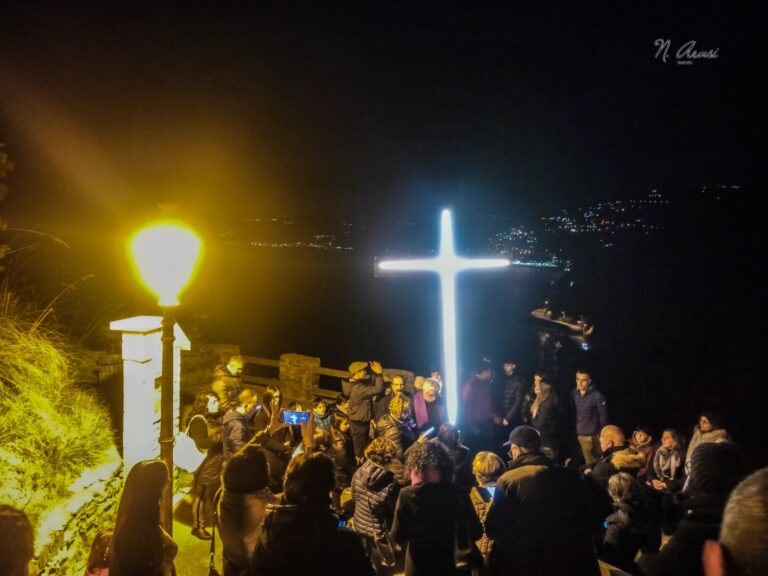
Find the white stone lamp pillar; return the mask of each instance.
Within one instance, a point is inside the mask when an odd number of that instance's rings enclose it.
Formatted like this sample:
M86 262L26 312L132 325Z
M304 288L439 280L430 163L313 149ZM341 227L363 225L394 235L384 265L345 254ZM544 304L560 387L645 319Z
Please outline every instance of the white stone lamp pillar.
M162 316L137 316L110 322L110 329L122 333L123 385L123 459L127 470L139 461L157 458L160 454L161 391L162 373ZM180 351L190 349L190 341L179 326L175 324L174 329L172 393L173 403L173 434L179 429L180 389Z

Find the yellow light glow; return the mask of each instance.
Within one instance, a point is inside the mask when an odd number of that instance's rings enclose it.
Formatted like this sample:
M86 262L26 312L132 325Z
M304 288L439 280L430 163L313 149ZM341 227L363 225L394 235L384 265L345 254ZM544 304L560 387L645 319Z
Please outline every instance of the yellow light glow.
M136 272L142 282L158 297L160 306L175 306L179 305L178 296L195 272L202 248L202 242L195 232L185 225L176 221L163 221L154 223L137 232L129 241L129 249Z

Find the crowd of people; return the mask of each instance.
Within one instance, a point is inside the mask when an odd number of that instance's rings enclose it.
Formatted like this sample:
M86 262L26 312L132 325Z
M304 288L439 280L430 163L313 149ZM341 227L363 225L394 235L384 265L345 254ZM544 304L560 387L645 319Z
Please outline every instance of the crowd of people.
M511 575L600 574L598 559L631 574L768 575L768 468L753 473L748 454L728 434L722 420L713 411L702 414L686 446L684 435L672 428L662 430L657 443L654 432L638 424L629 434L611 422L607 398L596 388L588 370L578 370L567 401L560 400L545 372L522 378L513 359L504 362L498 375L490 362L482 362L460 388L460 422L448 422L440 371L410 381L400 374L387 378L378 362L353 362L336 402L317 397L310 407L289 402L274 385L259 394L239 382L242 362L235 358L215 371L212 389L198 395L187 419L187 432L206 457L194 474L192 535L205 541L213 538L206 519L212 517L221 540L224 576L321 575ZM128 473L113 532L103 533L95 539L87 574L168 576L175 573L173 561L178 547L160 525L160 500L170 482L164 462L137 463ZM2 528L21 521L4 507L0 512ZM297 413L286 419L285 409Z

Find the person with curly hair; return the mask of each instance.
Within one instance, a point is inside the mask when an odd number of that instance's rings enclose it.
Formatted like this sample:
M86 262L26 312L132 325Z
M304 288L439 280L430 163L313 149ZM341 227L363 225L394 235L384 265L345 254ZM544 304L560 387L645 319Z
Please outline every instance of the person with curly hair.
M440 444L427 442L414 445L408 453L406 465L409 472L412 485L402 489L396 505L391 533L392 540L406 547L405 576L448 576L457 574L457 564L482 566L482 558L474 543L481 537L483 530L467 494L453 483L453 463L447 451Z
M353 528L362 537L366 551L373 561L379 574L388 573L387 568L391 567L396 561L394 548L388 538L389 527L392 523L395 506L401 487L398 477L402 466L399 461L397 448L392 441L384 437L380 437L373 440L365 450L366 461L354 474L352 480L352 497L355 503Z

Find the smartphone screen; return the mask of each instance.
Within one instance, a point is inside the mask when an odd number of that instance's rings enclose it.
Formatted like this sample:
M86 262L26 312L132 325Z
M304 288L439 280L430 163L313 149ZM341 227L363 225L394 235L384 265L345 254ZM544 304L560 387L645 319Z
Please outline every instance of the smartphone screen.
M494 498L495 497L495 493L496 487L494 486L486 486L485 488L488 492L490 494L491 498Z
M281 410L281 422L291 425L298 425L309 422L309 412L305 411L301 411Z

